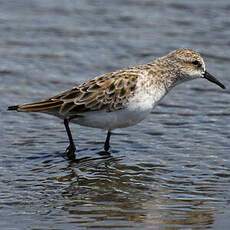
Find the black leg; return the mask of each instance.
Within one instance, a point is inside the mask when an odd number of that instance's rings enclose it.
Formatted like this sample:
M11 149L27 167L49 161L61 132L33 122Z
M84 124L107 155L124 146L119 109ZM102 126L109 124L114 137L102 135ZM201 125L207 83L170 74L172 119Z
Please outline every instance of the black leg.
M69 145L66 150L65 152L67 156L70 160L74 160L76 159L75 154L76 149L72 136L71 131L69 127L69 121L68 119L64 119L64 123L66 130L69 140Z
M109 152L108 151L110 147L109 143L110 141L111 132L109 131L108 131L105 143L104 144L104 148L105 152Z

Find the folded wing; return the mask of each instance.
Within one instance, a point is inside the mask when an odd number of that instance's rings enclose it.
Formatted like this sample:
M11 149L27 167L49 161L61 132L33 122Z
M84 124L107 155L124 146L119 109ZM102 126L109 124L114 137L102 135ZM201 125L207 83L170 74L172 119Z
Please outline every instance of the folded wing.
M33 103L14 106L11 106L7 109L11 110L15 110L25 112L37 112L58 113L62 116L73 116L85 112L90 111L105 110L109 112L121 109L125 107L129 99L134 93L136 86L137 79L140 75L140 72L130 69L131 70L126 70L109 73L88 81L82 84L62 93L43 101Z

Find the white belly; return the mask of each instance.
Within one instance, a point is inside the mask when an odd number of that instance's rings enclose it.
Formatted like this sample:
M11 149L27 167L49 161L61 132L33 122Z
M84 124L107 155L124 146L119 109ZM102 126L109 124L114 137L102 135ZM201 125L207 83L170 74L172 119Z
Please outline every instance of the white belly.
M146 90L141 89L136 93L134 97L130 99L129 104L126 108L117 111L111 112L102 111L88 112L82 114L82 117L79 117L71 121L83 126L105 129L106 130L111 130L117 128L122 128L134 125L140 122L146 118L151 111L163 97L166 93L164 88L160 89L154 88L151 93Z
M144 119L145 119L147 115L151 112L151 109L146 110L142 111L132 111L128 109L117 110L119 111L110 112L102 111L88 112L83 114L83 116L72 120L72 122L79 124L79 125L91 127L95 128L99 128L107 130L111 130L117 128L122 128L134 125L140 122Z

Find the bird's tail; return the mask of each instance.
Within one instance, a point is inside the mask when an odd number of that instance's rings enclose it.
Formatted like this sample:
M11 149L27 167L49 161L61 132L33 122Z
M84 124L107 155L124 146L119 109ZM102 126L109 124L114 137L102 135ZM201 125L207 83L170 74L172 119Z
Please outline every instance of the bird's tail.
M46 112L56 108L60 107L63 102L59 100L53 100L49 99L51 100L46 100L38 102L26 104L10 106L9 105L8 110L14 110L20 112Z

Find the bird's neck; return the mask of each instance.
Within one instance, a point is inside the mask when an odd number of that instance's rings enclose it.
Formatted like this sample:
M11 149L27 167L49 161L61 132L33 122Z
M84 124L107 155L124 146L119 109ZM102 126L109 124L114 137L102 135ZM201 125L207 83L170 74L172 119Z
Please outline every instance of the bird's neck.
M161 79L157 77L153 77L154 75L156 76L151 66L147 66L149 67L145 68L145 72L142 77L140 77L137 83L135 94L131 101L132 103L131 104L132 109L150 110L157 105L162 98L166 95L168 91L164 83Z
M152 88L156 87L158 88L165 89L166 93L172 89L175 86L185 81L186 80L181 73L180 69L175 65L168 60L163 57L164 58L160 58L149 64L148 65L148 73L146 78L146 82L147 81L151 82Z

